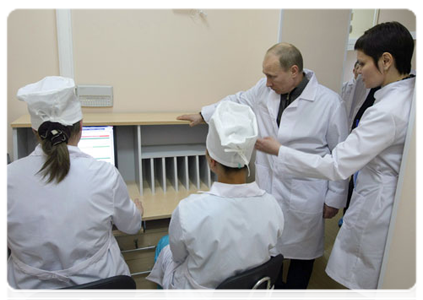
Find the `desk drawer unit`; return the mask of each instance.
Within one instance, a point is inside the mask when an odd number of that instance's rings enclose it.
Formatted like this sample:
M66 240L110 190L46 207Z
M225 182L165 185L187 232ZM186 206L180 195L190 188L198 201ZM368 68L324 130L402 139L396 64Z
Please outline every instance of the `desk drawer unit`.
M155 289L157 288L156 284L146 280L145 278L150 272L154 264L155 249L158 242L162 237L168 234L168 228L170 219L164 219L160 220L144 221L143 228L139 234L131 235L127 235L118 231L113 231L125 260L129 267L132 276L136 282L138 289Z

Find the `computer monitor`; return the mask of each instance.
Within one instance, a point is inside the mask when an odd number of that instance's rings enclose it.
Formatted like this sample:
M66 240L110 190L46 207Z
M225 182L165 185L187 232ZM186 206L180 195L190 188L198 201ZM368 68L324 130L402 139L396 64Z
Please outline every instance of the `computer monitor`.
M90 155L96 159L102 161L106 161L112 164L117 167L116 158L114 128L113 126L84 126L82 132L82 136L78 146L80 150Z

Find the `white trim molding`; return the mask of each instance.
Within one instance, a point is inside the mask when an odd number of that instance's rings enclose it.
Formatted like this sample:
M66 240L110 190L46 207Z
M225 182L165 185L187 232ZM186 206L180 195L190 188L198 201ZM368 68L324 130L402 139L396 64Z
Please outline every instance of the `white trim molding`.
M416 32L417 31L411 31L410 33L412 36L415 41L417 37Z
M380 9L375 9L374 11L373 22L373 26L377 25L379 23L379 19Z
M57 9L56 12L57 36L58 46L59 66L60 70L60 76L74 78L74 64L73 49L72 28L71 9Z
M354 50L354 48L355 44L358 39L359 38L349 38L348 40L347 51Z
M282 42L282 35L283 19L283 9L280 10L279 22L278 35L277 39L278 43Z

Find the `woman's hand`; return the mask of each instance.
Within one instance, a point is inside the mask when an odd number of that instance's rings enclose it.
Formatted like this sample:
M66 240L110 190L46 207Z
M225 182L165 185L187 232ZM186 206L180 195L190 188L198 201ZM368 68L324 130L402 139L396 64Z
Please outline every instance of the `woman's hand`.
M281 145L275 138L271 137L263 137L265 138L261 138L257 139L255 146L256 149L265 153L266 153L273 155L278 156L279 149Z
M139 198L134 198L136 199L133 199L133 201L135 204L141 215L142 216L143 216L144 210L141 200L137 199Z

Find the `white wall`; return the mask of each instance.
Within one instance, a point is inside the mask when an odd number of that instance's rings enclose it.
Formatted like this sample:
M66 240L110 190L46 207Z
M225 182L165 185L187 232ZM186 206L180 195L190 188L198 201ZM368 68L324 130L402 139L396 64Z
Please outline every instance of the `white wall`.
M113 84L116 101L112 112L197 111L204 105L214 103L229 94L252 87L262 76L261 65L265 51L277 41L279 10L203 10L203 16L196 10L177 10L167 9L163 10L72 10L74 42L75 68L75 80L81 84Z
M57 49L56 24L56 16L54 10L16 10L11 12L7 20L8 24L7 31L8 35L7 46L7 132L7 152L12 156L13 151L12 144L12 131L9 124L22 115L27 113L27 107L25 103L17 100L16 95L18 89L25 85L39 80L48 75L59 75L59 61Z
M283 10L281 37L282 41L294 44L302 53L304 62L304 67L313 70L316 74L319 83L339 93L342 85L343 71L343 66L345 54L345 49L348 36L350 10L289 10Z
M265 51L277 41L280 11L276 9L272 10L203 10L203 16L196 10L135 10L71 10L74 54L75 84L100 84L113 86L114 104L113 108L84 108L82 112L197 112L203 106L217 101L225 96L251 87L262 77L261 66ZM27 113L25 104L16 100L16 93L19 88L29 83L35 82L48 75L59 75L59 67L56 30L56 10L16 10L11 13L8 19L8 124L22 115ZM13 153L12 144L12 130L8 125L8 153Z

